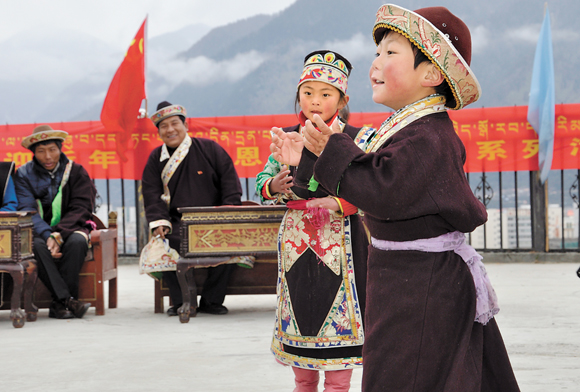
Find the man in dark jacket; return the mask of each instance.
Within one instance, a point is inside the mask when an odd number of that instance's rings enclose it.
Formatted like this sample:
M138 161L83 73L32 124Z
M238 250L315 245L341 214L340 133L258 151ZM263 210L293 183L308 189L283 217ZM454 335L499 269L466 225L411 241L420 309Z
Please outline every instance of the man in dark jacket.
M34 155L33 160L20 167L15 174L15 184L18 201L18 210L34 210L38 213L33 215L34 231L34 253L38 268L39 277L54 297L49 310L49 317L59 319L82 318L91 305L78 300L79 274L88 250L88 242L96 194L96 190L86 170L80 165L72 161L61 151L62 143L69 134L63 131L53 129L47 125L42 125L35 128L32 135L23 139L22 146L31 150Z
M181 215L177 208L184 207L230 205L240 205L242 190L232 159L222 147L212 140L200 138L191 138L187 133L188 128L185 108L165 101L159 104L151 119L158 128L160 137L164 144L151 152L142 177L142 189L146 216L153 236L167 238L171 247L179 251ZM227 284L233 265L228 264L208 268L208 276L204 284L198 311L213 314L225 314L229 311L222 304L226 295ZM175 272L166 270L163 274L164 282L168 285L173 306L166 312L171 316L177 316L177 310L183 303L180 287Z

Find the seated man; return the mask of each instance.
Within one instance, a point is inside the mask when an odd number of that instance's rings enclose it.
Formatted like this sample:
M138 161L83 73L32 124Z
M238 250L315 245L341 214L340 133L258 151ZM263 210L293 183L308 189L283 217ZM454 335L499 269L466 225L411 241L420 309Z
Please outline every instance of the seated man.
M142 177L142 190L146 217L153 235L168 239L171 248L180 251L180 233L181 213L176 209L183 207L232 205L240 205L242 190L232 159L222 147L212 140L200 138L191 138L187 133L186 111L182 106L174 105L164 101L159 104L151 119L158 128L160 137L164 144L151 152ZM214 314L225 314L229 311L222 304L224 300L229 276L234 265L229 264L208 268L208 275L205 282L198 311ZM166 312L171 316L175 316L183 301L179 284L174 271L163 272L163 278L169 288L173 306Z
M18 203L15 191L14 183L12 177L14 173L14 169L15 165L14 162L0 162L0 187L2 187L3 194L2 195L2 203L0 209L0 211L4 211L8 212L12 211L16 211Z
M78 301L79 274L88 250L88 236L91 230L91 219L95 203L96 189L87 172L82 166L70 160L61 151L62 143L69 134L59 130L53 130L49 125L42 125L35 128L31 135L23 139L22 146L31 150L34 155L33 160L19 168L14 177L19 210L34 210L38 212L32 216L34 227L34 254L38 267L38 276L54 297L49 309L49 317L59 319L82 318L91 304Z

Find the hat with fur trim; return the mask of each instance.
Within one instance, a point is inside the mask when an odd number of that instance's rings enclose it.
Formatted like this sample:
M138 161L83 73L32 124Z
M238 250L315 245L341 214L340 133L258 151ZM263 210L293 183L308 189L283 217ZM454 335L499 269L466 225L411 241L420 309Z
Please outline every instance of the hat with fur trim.
M55 130L49 125L41 125L34 128L32 135L26 137L22 140L21 145L25 148L30 149L31 146L39 142L50 140L58 140L64 142L69 135L67 132L60 130Z
M374 41L378 45L382 39L386 29L394 31L408 38L412 44L419 48L443 74L452 91L456 104L452 109L460 109L478 100L481 94L481 88L475 76L469 66L471 59L471 36L468 28L463 21L453 14L446 7L430 7L411 11L392 4L384 4L377 12L373 32Z
M346 94L348 81L348 77L352 69L350 62L338 53L328 50L321 50L310 53L304 58L304 68L297 87L298 88L304 83L310 81L317 81L326 83L335 87Z
M158 128L160 122L171 116L181 116L184 121L187 115L186 111L184 107L180 105L173 105L167 101L163 101L157 105L157 110L150 118Z

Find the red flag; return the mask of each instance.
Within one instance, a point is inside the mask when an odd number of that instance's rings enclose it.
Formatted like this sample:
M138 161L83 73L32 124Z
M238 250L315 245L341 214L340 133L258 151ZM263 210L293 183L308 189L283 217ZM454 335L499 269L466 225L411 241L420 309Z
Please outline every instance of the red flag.
M142 100L146 98L145 87L145 31L147 19L146 17L127 51L124 59L117 71L110 85L101 113L101 121L107 130L116 134L117 142L117 152L123 161L128 161L124 153L127 149L127 143L136 124Z

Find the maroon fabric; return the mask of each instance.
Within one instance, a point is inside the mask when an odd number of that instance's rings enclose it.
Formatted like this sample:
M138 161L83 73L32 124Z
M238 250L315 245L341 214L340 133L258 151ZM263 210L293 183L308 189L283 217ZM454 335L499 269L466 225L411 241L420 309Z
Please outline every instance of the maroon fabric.
M447 34L449 39L467 63L469 66L471 61L471 35L468 27L462 20L453 14L445 7L428 7L415 10L414 12L422 16L426 19L444 34Z
M469 66L471 61L472 48L471 35L468 27L462 20L453 14L445 7L427 7L412 11L424 18L436 27L440 31L444 34L447 34L450 41L467 63ZM387 28L385 27L374 30L374 39L377 44L380 42Z
M365 323L365 342L363 350L363 391L427 391L466 392L486 390L483 386L490 386L498 391L519 391L496 321L485 327L475 322L475 289L471 275L464 261L453 252L433 253L413 251L381 251L370 246L369 250L367 282L367 301ZM365 222L372 236L383 240L404 241L433 237L453 231L470 232L487 220L485 207L474 196L463 172L465 150L453 127L447 113L437 113L418 119L394 135L375 153L365 153L345 135L333 134L320 157L304 153L294 182L303 186L307 177L300 174L302 167L314 167L314 176L324 188L354 204L365 212Z
M465 150L461 141L455 132L449 116L445 112L426 116L412 123L397 133L383 145L379 152L366 154L344 134L331 135L323 153L315 163L314 172L315 179L326 189L362 209L365 213L365 222L375 238L394 241L404 241L435 237L452 231L471 232L486 221L487 215L484 205L475 198L466 179L463 169ZM307 154L303 154L299 167L310 165ZM298 173L296 183L301 182L302 176Z

